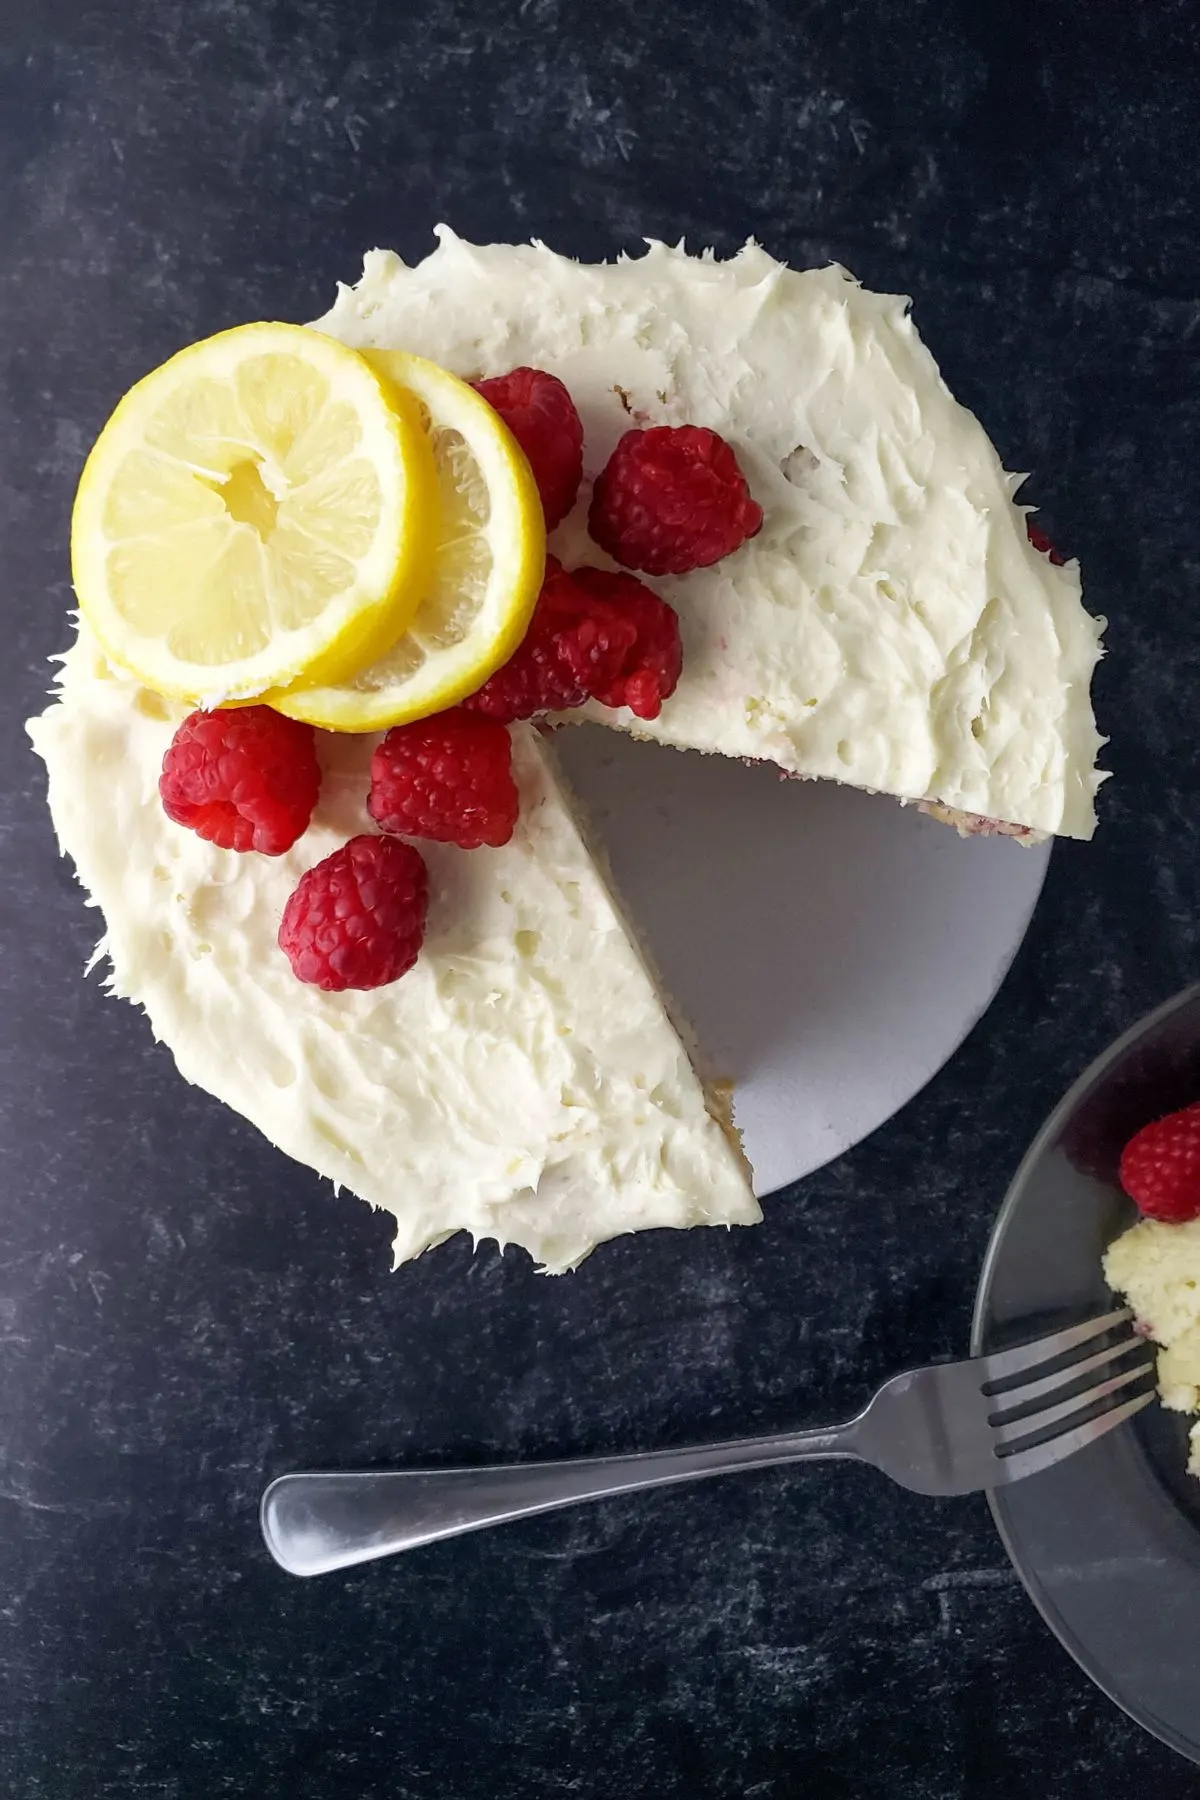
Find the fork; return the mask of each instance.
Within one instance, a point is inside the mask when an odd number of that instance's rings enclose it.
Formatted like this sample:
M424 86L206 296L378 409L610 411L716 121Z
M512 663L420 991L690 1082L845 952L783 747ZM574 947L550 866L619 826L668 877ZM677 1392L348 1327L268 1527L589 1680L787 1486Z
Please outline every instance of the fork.
M1133 1313L1125 1307L994 1355L902 1373L884 1384L857 1417L830 1428L743 1439L700 1447L553 1462L383 1472L293 1473L270 1482L261 1501L261 1526L268 1549L285 1571L301 1576L321 1574L479 1529L605 1497L722 1474L816 1459L851 1459L871 1464L911 1491L941 1497L997 1487L1046 1469L1125 1422L1154 1398L1153 1385L1118 1401L1113 1398L1154 1373L1148 1343L1133 1327ZM1144 1354L1114 1375L1112 1367L1139 1349Z

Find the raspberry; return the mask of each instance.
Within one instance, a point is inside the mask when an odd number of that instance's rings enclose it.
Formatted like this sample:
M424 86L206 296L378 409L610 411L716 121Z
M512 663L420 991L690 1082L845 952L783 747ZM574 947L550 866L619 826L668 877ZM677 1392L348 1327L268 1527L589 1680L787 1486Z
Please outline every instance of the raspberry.
M578 634L564 643L561 652L569 658L575 654L578 639L586 627L605 633L608 644L619 642L619 626L634 634L618 669L611 668L611 659L596 659L589 671L578 670L590 696L608 707L626 706L643 719L657 718L663 701L675 690L683 663L678 618L673 608L634 576L581 566L570 577L588 601L588 612Z
M542 502L547 530L552 530L572 510L582 478L583 426L567 388L557 377L535 368L521 367L506 375L475 382L476 389L499 414L528 458Z
M513 657L462 705L495 720L509 722L547 711L570 709L593 697L607 706L628 706L643 718L657 717L663 699L674 690L682 665L678 621L673 609L631 575L584 567L569 573L549 557L546 578L527 636Z
M468 710L505 723L553 710L563 710L580 705L587 696L585 687L566 659L560 656L560 638L577 624L580 611L578 596L572 579L553 556L547 558L545 579L525 638L508 662L495 672L479 690L462 703Z
M306 830L318 798L321 780L312 727L285 717L264 705L191 713L180 725L165 756L158 789L168 817L222 848L276 855L284 854Z
M374 753L368 811L385 832L455 843L465 849L502 845L511 839L520 804L511 766L511 742L506 727L492 719L455 709L391 729Z
M1027 535L1032 546L1041 553L1047 555L1052 563L1058 566L1064 565L1067 559L1056 549L1048 535L1027 514L1026 519Z
M717 562L762 528L763 510L752 498L733 450L717 433L702 427L682 426L629 431L622 437L594 486L588 525L594 541L619 563L656 575L679 574Z
M428 902L428 879L425 864L415 848L394 838L364 834L355 837L303 874L286 905L277 938L298 979L327 991L376 988L396 980L414 965L423 940Z
M1200 1217L1200 1102L1169 1114L1143 1127L1127 1143L1120 1159L1120 1181L1125 1190L1145 1216L1172 1223L1182 1223Z

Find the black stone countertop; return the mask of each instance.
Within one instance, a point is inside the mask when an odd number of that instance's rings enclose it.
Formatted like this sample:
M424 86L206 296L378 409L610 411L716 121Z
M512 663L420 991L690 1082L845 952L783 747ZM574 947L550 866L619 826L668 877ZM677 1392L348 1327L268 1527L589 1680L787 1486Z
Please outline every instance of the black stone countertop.
M255 1513L264 1478L293 1466L620 1450L827 1420L900 1365L964 1352L974 1279L993 1213L1026 1140L1067 1082L1116 1032L1199 972L1197 650L1200 261L1198 14L1189 1L734 0L728 5L180 0L109 7L7 1L0 41L0 517L4 635L0 821L0 1789L15 1800L593 1796L848 1797L1197 1795L1200 1777L1110 1707L1053 1642L1008 1568L981 1498L931 1504L847 1466L762 1476L578 1511L311 1584L282 1576L259 1545ZM66 636L68 516L82 455L120 392L183 342L246 317L312 317L376 242L419 257L438 219L484 239L535 236L590 258L660 235L731 252L749 232L792 262L844 261L870 286L905 291L954 391L981 415L1057 541L1083 558L1091 606L1112 620L1097 693L1113 771L1096 845L1059 848L1031 932L995 1005L944 1073L886 1129L769 1207L760 1231L653 1236L607 1247L570 1279L537 1279L526 1257L452 1244L393 1277L386 1221L324 1187L179 1078L140 1017L79 978L97 929L51 839L41 775L21 732Z

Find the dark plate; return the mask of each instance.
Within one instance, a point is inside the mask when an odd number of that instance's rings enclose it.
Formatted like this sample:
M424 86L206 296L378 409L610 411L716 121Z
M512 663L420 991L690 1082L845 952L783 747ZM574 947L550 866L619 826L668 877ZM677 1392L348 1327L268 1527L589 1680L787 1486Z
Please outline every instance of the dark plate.
M1042 1616L1089 1676L1132 1717L1182 1754L1200 1763L1200 1482L1185 1473L1188 1421L1155 1405L1084 1451L1035 1477L990 1495L992 1511L1007 1551ZM1100 1267L1105 1248L1136 1215L1115 1179L1122 1145L1148 1119L1200 1098L1200 985L1179 995L1135 1026L1088 1069L1048 1119L1019 1168L996 1223L981 1277L972 1330L972 1354L985 1353L1112 1304Z

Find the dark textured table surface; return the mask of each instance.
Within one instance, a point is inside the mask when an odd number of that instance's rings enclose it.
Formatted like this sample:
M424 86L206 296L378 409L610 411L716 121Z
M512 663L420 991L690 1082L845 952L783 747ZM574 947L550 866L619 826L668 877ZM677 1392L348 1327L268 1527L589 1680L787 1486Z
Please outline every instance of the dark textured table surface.
M264 1478L297 1464L530 1456L640 1447L826 1419L900 1364L964 1352L975 1275L992 1216L1026 1139L1067 1082L1116 1031L1198 972L1198 337L1197 10L1188 1L764 0L695 6L181 0L100 10L46 0L0 31L0 516L4 653L0 813L0 1789L15 1800L601 1796L1180 1796L1200 1793L1200 1774L1129 1724L1054 1644L1008 1567L981 1498L931 1504L854 1467L760 1476L556 1517L311 1584L286 1579L261 1550L254 1512ZM664 1234L609 1246L568 1279L539 1280L525 1257L453 1244L392 1277L386 1223L284 1161L240 1121L179 1080L140 1017L79 977L98 928L56 851L21 721L39 706L70 601L65 543L73 488L87 446L122 389L183 342L245 317L312 317L377 241L419 257L438 219L480 238L539 235L569 253L599 257L655 234L730 251L750 232L793 262L844 260L868 285L915 294L918 324L959 396L980 413L1057 540L1083 558L1090 604L1112 621L1097 693L1113 771L1096 844L1059 848L1030 934L994 1007L941 1076L886 1129L770 1206L757 1232Z

